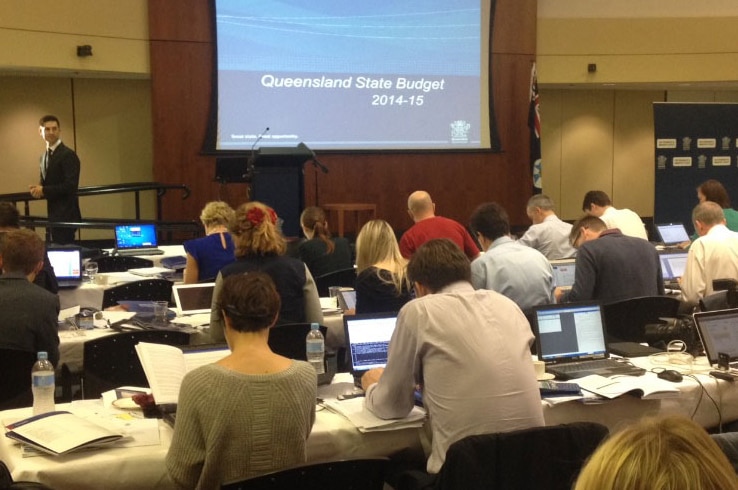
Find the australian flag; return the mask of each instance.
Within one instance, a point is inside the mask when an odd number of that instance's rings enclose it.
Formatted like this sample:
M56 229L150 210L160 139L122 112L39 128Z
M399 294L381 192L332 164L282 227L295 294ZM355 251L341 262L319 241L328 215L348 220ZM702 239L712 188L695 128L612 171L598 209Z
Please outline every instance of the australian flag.
M539 102L539 95L537 81L536 64L533 62L531 73L529 103L528 125L530 130L530 166L533 184L533 194L538 194L542 192L541 165L541 142L540 138L541 130L541 126Z

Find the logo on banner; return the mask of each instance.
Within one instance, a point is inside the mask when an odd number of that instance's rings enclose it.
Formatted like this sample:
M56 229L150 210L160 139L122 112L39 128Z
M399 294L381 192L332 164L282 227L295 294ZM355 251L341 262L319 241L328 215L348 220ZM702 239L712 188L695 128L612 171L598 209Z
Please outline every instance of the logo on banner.
M666 169L666 164L668 160L668 158L667 157L663 155L659 155L657 158L657 169L662 170Z
M451 135L451 139L452 143L468 143L469 139L469 132L471 124L466 121L462 120L456 120L450 124Z
M724 152L725 151L729 150L730 148L731 137L727 136L723 136L721 140L721 148Z
M704 155L699 155L697 159L698 161L698 167L699 169L703 169L706 167L707 157L707 156L703 154Z
M687 136L682 138L682 150L685 151L690 151L691 148L692 138L691 138Z

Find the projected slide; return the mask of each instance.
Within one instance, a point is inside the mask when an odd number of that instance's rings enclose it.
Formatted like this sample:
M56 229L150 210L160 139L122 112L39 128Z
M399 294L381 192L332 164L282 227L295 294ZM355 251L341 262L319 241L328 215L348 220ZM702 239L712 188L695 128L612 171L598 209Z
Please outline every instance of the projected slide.
M216 148L226 150L250 150L260 136L259 146L295 146L302 141L313 149L429 149L489 147L489 114L486 48L488 34L479 0L425 1L381 0L370 2L355 2L343 0L216 0L218 120Z

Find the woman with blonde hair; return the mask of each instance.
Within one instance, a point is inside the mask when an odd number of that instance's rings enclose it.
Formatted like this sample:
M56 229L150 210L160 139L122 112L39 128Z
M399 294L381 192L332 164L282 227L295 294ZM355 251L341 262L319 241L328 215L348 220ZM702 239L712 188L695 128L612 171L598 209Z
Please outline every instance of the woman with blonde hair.
M268 274L274 282L281 299L281 306L277 324L313 322L322 323L323 318L317 291L313 278L306 266L300 260L284 255L286 250L286 242L277 226L278 216L272 208L260 202L252 201L238 207L230 227L230 231L234 238L236 261L222 269L216 278L211 312L210 337L218 343L224 340L222 311L218 308L220 289L224 278L234 274L240 274L258 271Z
M204 227L206 236L184 242L184 247L187 259L184 274L184 283L188 284L200 282L206 280L214 280L221 268L229 264L235 260L233 239L228 231L228 225L235 215L234 211L227 203L220 201L213 201L206 204L200 213L200 219Z
M702 427L685 417L670 416L662 418L647 418L627 427L609 438L596 450L582 470L575 485L574 490L729 490L738 488L738 478L725 455Z
M305 263L314 277L344 269L352 268L351 252L348 241L342 237L332 237L329 231L325 213L320 207L312 206L306 208L302 213L300 219L301 228L307 239L298 246L300 259Z
M411 299L410 286L406 272L407 260L402 257L394 231L385 220L373 220L366 223L361 229L357 237L356 246L357 259L356 300L356 313L386 312L397 311L407 302Z

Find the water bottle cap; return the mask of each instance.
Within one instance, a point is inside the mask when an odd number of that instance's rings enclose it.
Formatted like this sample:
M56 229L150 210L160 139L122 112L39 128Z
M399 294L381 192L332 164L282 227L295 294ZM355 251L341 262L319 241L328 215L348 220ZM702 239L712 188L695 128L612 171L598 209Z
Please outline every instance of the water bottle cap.
M37 360L48 360L48 353L45 351L39 351L37 354Z
M319 328L319 324L317 323L311 323L311 330L318 330Z

